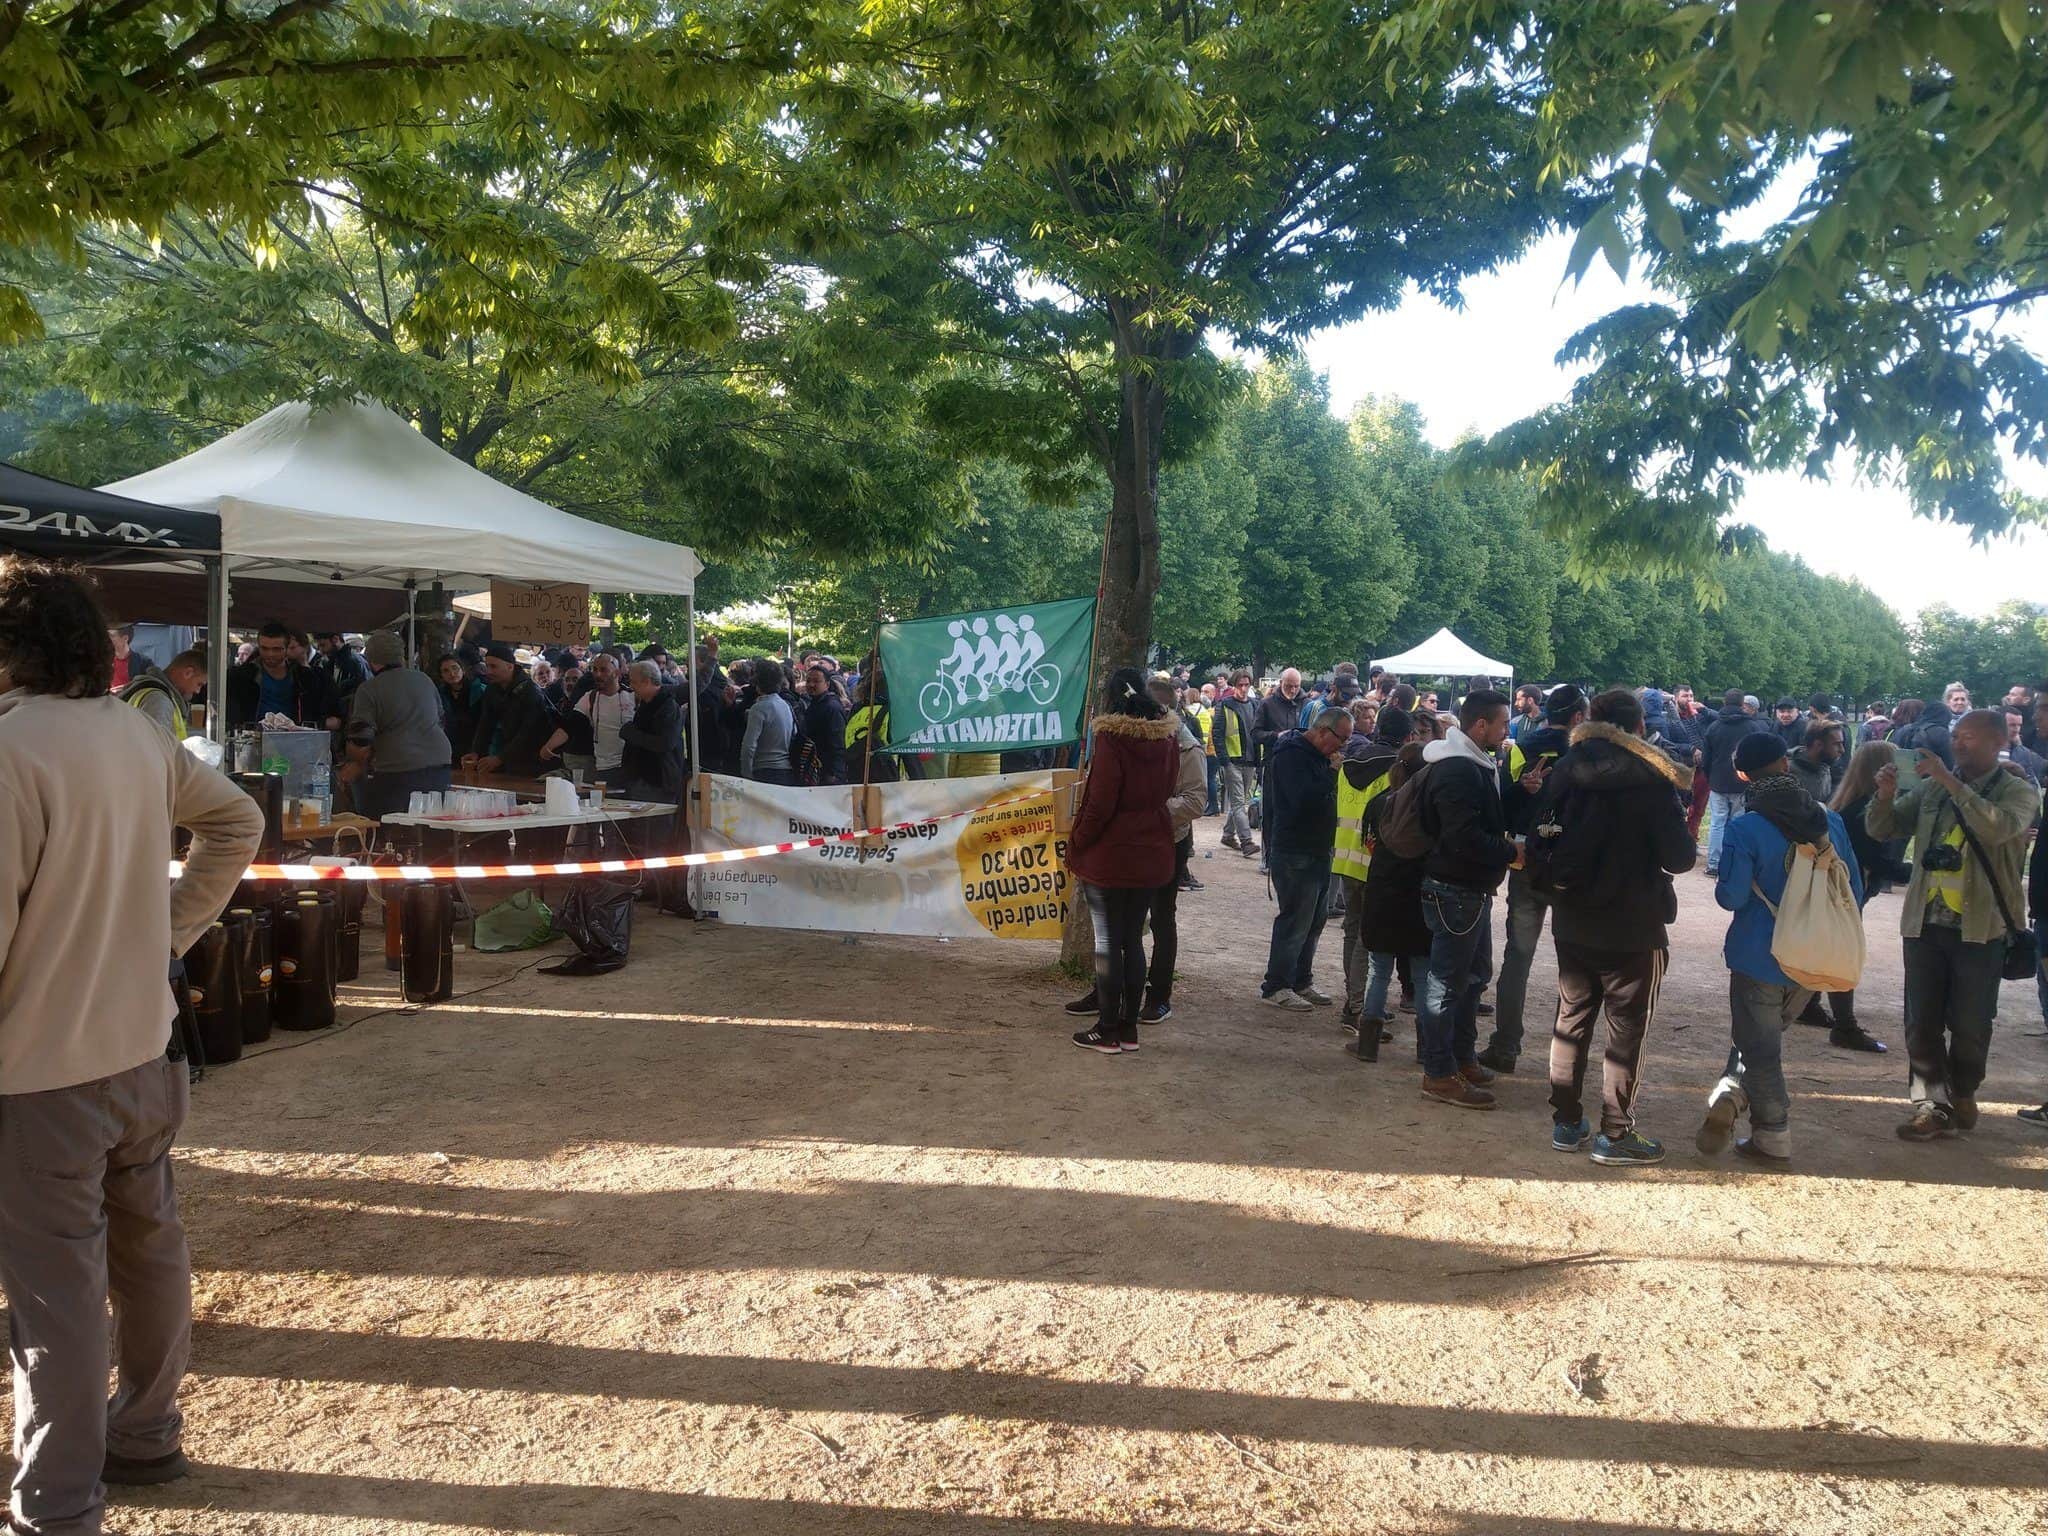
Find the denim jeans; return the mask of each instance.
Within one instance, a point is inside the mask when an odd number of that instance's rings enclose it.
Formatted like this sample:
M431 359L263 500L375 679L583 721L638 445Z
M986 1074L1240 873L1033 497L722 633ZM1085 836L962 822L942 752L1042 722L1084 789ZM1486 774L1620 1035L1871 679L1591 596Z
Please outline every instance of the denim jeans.
M1391 952L1374 951L1369 954L1368 974L1362 1007L1363 1016L1367 1018L1388 1018L1387 1000L1393 978L1400 958ZM1428 954L1406 957L1412 973L1425 973L1428 965Z
M1522 871L1511 872L1507 888L1506 939L1498 978L1496 1022L1488 1048L1512 1058L1519 1056L1524 1036L1524 1020L1528 980L1550 900L1535 891Z
M1726 794L1711 791L1709 798L1710 831L1707 863L1709 871L1717 871L1728 825L1733 818L1743 814L1746 808L1746 794Z
M1491 942L1492 894L1450 886L1434 879L1425 879L1422 888L1423 915L1433 938L1425 975L1420 978L1418 1024L1423 1070L1429 1078L1445 1078L1454 1075L1460 1065L1473 1063L1476 1055L1476 1007L1492 971Z
M1731 1047L1722 1082L1738 1089L1747 1103L1751 1130L1760 1147L1779 1156L1789 1155L1789 1098L1782 1067L1782 1035L1814 994L1799 986L1775 984L1730 972Z
M1204 815L1216 815L1220 809L1219 792L1219 783L1221 763L1216 757L1210 756L1205 759L1206 777L1206 797Z
M1914 1105L1950 1105L1955 1097L1974 1097L1984 1078L2002 982L2006 939L1980 943L1964 942L1959 929L1927 922L1920 936L1904 939L1904 1024L1909 1067L1909 1098Z
M1327 917L1327 900L1332 860L1330 852L1315 854L1269 853L1269 873L1279 907L1273 923L1268 963L1260 995L1268 997L1282 990L1299 990L1311 985L1316 947Z

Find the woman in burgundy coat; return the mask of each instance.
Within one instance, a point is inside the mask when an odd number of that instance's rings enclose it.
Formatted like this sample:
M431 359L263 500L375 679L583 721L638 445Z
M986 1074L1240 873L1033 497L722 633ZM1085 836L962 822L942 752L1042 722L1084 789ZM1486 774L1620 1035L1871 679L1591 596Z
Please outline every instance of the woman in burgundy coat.
M1151 698L1142 672L1122 667L1111 676L1104 710L1095 717L1093 756L1067 849L1067 867L1080 882L1093 922L1099 1019L1094 1027L1074 1034L1075 1045L1107 1055L1138 1050L1138 1018L1146 976L1143 931L1153 891L1174 877L1175 844L1168 804L1179 776L1178 719Z

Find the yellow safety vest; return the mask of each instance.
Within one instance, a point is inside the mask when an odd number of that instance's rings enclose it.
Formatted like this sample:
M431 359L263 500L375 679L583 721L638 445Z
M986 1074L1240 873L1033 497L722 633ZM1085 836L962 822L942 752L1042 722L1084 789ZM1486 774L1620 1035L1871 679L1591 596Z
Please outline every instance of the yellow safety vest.
M850 749L862 742L869 732L872 723L876 730L876 748L888 745L888 712L886 706L867 705L854 712L848 722L846 730L846 744Z
M152 674L136 679L120 691L120 696L133 707L140 708L142 698L150 691L160 691L172 701L172 734L178 742L187 739L189 732L188 709L182 697L166 682Z
M1946 871L1928 870L1925 888L1927 897L1931 900L1937 898L1960 918L1964 911L1963 890L1964 871L1960 866L1954 870ZM1961 850L1965 843L1960 823L1942 839L1942 844Z
M1337 784L1337 824L1333 857L1333 873L1363 882L1369 871L1371 852L1365 836L1365 819L1369 807L1387 787L1392 773L1383 771L1362 789L1353 787L1347 764L1339 764Z
M1213 713L1209 733L1209 746L1212 754L1227 761L1235 761L1243 755L1243 733L1242 718L1234 707L1219 705ZM1215 727L1219 721L1222 727L1222 739L1217 741Z
M1213 732L1213 712L1209 706L1195 705L1190 710L1198 722L1200 739L1207 753Z

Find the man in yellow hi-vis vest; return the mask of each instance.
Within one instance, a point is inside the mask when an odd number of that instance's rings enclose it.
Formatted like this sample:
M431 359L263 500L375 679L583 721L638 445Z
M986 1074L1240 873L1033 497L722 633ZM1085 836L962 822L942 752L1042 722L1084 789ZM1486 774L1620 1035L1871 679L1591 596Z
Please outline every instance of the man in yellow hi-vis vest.
M180 742L188 738L190 702L206 685L206 657L203 651L195 649L179 653L161 673L154 670L140 671L116 696L133 706Z
M1386 788L1401 745L1412 731L1412 723L1405 713L1390 705L1378 718L1374 740L1353 754L1349 748L1337 774L1337 820L1332 873L1355 884L1346 893L1343 932L1343 965L1346 997L1339 1019L1346 1029L1359 1031L1359 1055L1376 1060L1381 1024L1379 1018L1366 1018L1364 1007L1371 960L1364 932L1366 905L1361 889L1370 869L1370 854L1366 834L1367 813Z

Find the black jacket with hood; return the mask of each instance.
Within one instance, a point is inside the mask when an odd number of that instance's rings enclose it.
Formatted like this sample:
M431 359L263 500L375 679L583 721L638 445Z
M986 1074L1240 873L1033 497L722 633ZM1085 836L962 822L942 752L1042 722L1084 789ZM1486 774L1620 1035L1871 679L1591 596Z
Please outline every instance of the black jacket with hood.
M1605 722L1586 722L1573 731L1571 750L1553 771L1545 790L1544 807L1555 813L1563 828L1549 866L1554 930L1559 942L1606 953L1637 953L1669 947L1666 925L1677 916L1673 876L1692 869L1699 850L1686 825L1693 773L1641 739Z
M1739 709L1726 712L1708 729L1702 744L1711 791L1725 795L1739 795L1745 793L1745 784L1736 774L1733 763L1734 752L1744 738L1759 731L1772 728L1759 718Z

